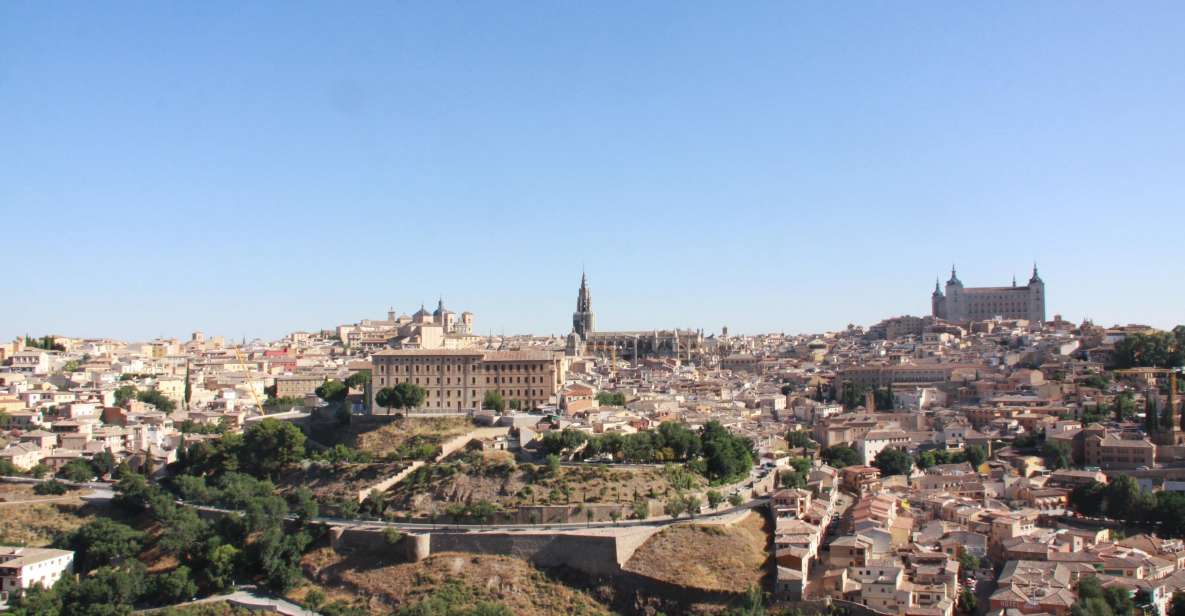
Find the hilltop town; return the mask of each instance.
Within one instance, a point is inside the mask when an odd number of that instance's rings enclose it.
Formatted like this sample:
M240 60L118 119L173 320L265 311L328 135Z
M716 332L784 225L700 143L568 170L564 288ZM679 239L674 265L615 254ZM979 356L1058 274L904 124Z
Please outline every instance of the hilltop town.
M819 333L741 335L658 324L646 331L599 331L588 278L581 278L569 334L478 336L474 312L455 313L444 305L289 334L276 341L232 340L195 332L187 339L128 341L42 333L0 345L1 601L15 614L86 614L164 608L175 614L218 614L265 607L291 614L808 613L909 616L1185 614L1185 378L1185 326L1166 331L1136 324L1074 323L1046 313L1045 283L1035 267L1024 286L965 287L955 271L931 296L931 313Z

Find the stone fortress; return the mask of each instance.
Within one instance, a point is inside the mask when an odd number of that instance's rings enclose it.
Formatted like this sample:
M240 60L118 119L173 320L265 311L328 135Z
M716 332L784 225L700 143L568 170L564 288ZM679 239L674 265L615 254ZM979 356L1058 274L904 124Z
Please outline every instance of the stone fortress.
M954 322L981 321L1001 317L1007 319L1023 319L1033 322L1045 322L1045 287L1034 263L1031 277L1025 286L1018 286L1014 277L1011 286L999 287L964 287L952 265L950 278L946 283L944 293L936 279L932 297L932 317Z

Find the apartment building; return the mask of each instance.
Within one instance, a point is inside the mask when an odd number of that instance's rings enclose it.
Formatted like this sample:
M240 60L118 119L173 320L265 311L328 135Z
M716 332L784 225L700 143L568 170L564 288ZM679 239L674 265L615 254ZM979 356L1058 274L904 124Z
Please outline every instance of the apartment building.
M72 551L54 549L5 546L0 546L0 606L4 605L10 597L18 596L28 589L36 585L46 588L52 587L63 575L71 573L74 556Z

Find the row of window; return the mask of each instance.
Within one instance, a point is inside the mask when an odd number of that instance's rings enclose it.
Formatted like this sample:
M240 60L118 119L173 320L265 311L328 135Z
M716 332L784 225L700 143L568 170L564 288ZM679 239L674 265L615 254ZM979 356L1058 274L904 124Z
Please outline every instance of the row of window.
M485 384L542 384L544 381L542 377L485 377ZM418 385L454 385L452 377L444 377L442 382L442 377L436 377L433 384L430 377L426 377L422 379L419 377L412 377L409 382ZM379 377L379 387L387 385L387 377ZM392 375L391 384L405 381L399 379L397 375ZM464 384L464 378L458 377L455 384L460 385ZM476 385L478 381L476 377L471 377L470 382L471 385Z

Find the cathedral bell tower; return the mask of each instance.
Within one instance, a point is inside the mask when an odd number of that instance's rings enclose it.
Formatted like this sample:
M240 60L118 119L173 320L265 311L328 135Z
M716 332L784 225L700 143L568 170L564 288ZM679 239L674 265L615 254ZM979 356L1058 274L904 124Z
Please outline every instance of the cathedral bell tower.
M591 295L588 288L586 275L582 272L582 277L578 295L576 310L573 314L573 332L579 335L582 341L587 341L588 337L595 329L595 316L591 309Z

